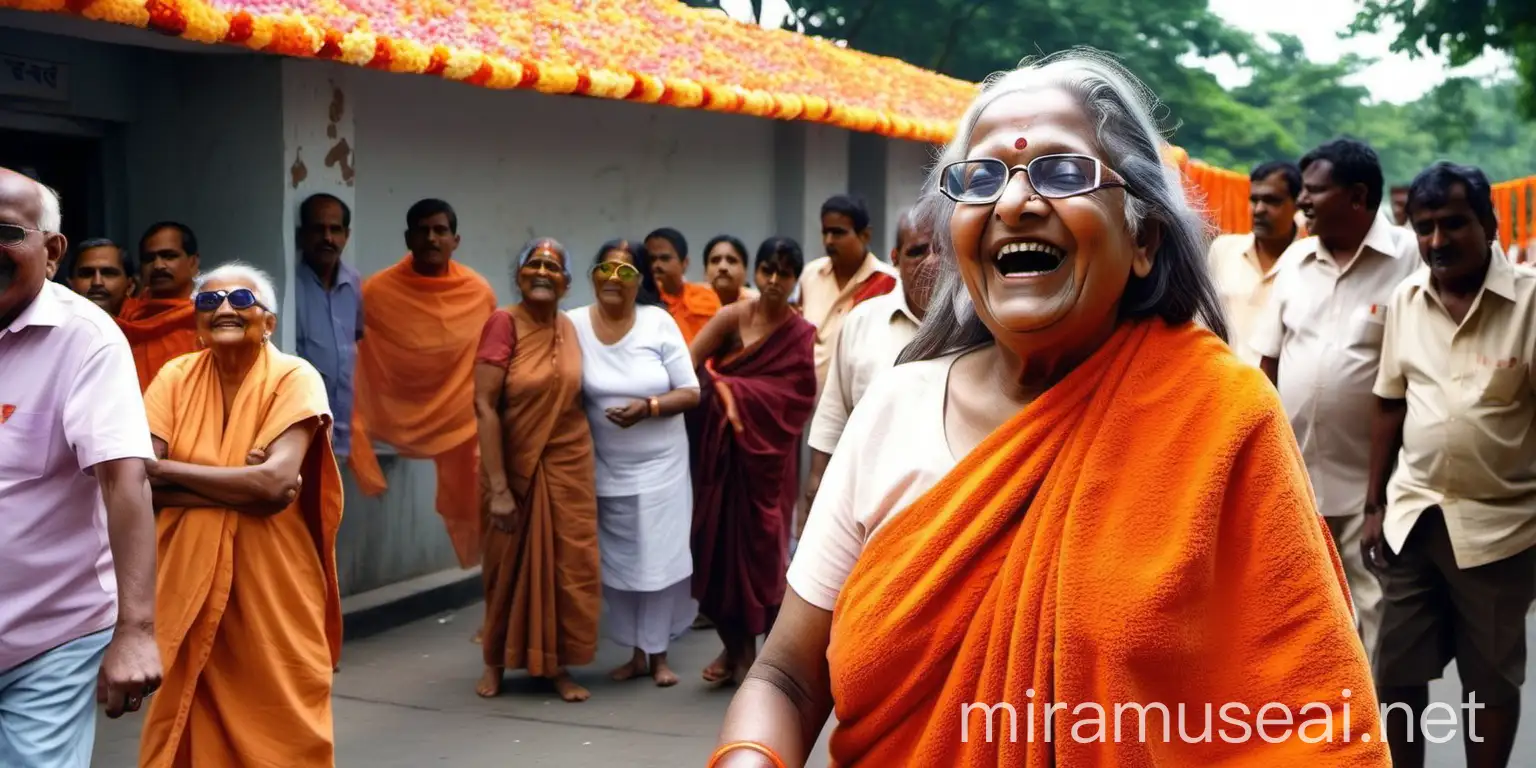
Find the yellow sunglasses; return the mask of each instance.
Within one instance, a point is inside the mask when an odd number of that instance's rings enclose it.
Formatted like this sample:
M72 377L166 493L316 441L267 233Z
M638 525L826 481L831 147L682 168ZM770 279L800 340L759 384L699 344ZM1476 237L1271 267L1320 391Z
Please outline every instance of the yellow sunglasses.
M639 278L640 274L638 269L632 265L624 262L611 261L598 264L593 269L593 274L599 278L606 280L617 274L620 280L627 283L632 282Z

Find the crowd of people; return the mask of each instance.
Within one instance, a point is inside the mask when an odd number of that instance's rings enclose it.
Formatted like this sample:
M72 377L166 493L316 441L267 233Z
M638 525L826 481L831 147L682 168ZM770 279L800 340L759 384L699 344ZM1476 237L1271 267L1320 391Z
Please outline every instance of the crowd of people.
M722 651L700 674L708 685L737 686L712 766L799 765L833 713L832 756L838 765L1212 764L1232 755L1278 765L1318 758L1358 765L1422 765L1427 684L1454 658L1467 694L1481 704L1469 765L1506 765L1514 741L1526 660L1525 616L1536 591L1536 272L1500 251L1489 182L1478 168L1439 162L1389 197L1374 150L1347 138L1252 171L1253 233L1214 239L1169 165L1140 83L1108 58L1081 51L1033 63L990 82L970 107L913 208L900 215L888 262L871 252L871 217L858 198L838 194L821 206L822 257L809 262L795 239L715 237L704 248L706 284L688 282L689 239L672 227L609 242L580 262L554 237L530 239L508 267L518 300L500 308L490 281L454 257L462 241L452 205L427 198L406 211L403 258L366 279L345 258L352 212L342 199L317 193L298 209L294 354L273 344L280 306L269 276L239 261L204 270L192 227L158 222L131 249L104 239L65 243L56 193L37 181L0 168L0 639L0 764L87 764L98 695L112 718L146 706L141 765L333 765L331 685L341 657L341 619L335 560L345 465L367 495L388 490L374 444L436 464L436 507L460 565L483 567L480 697L500 695L507 671L525 671L574 703L592 696L573 671L593 662L601 635L632 652L611 678L677 685L667 647L689 627L713 627ZM1178 723L1180 735L1222 723L1263 728L1265 703L1331 715L1310 738L1084 740L1081 713L1029 707L1025 726L1058 739L964 739L970 702L1204 705ZM562 308L578 274L592 286L590 305Z
M5 516L17 535L5 543L5 714L22 684L50 674L72 703L37 719L33 734L5 742L23 764L88 758L93 730L86 669L101 670L111 717L147 707L140 751L143 765L331 764L333 754L330 691L342 641L334 549L343 505L340 469L347 465L366 495L388 490L374 446L436 463L436 506L461 566L482 565L486 613L476 634L486 671L474 688L483 697L499 695L507 670L526 670L573 703L591 696L570 672L594 659L600 633L634 653L611 677L676 685L667 645L692 626L715 628L723 650L700 674L709 685L742 682L784 598L792 526L801 492L801 446L846 316L896 288L898 269L870 253L871 216L857 197L835 195L822 208L825 256L809 262L791 237L769 237L751 254L741 239L721 234L705 247L707 284L688 283L689 243L681 231L661 227L641 240L612 239L581 265L552 237L530 240L509 267L518 302L501 308L487 279L454 257L460 243L456 211L444 200L424 199L407 210L403 258L366 279L345 259L352 211L334 195L314 194L297 211L293 355L277 349L278 296L267 273L236 260L205 271L196 233L183 222L156 222L131 249L98 237L70 247L59 234L59 199L47 185L0 170L0 228L7 265L0 364L27 375L4 377L6 451L0 469L7 505L55 496L71 513L37 520ZM907 272L927 257L927 247L906 222L894 260ZM576 273L591 281L592 304L561 310Z

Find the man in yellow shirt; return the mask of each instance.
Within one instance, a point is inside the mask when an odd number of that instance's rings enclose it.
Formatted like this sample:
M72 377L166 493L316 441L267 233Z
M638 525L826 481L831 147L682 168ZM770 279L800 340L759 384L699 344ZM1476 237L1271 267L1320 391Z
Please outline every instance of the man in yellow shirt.
M1213 240L1209 253L1209 267L1229 323L1231 348L1240 358L1253 365L1258 365L1261 357L1249 342L1254 324L1267 304L1280 257L1294 242L1306 236L1304 229L1297 223L1298 199L1302 186L1301 172L1294 163L1283 161L1270 161L1257 166L1251 173L1250 203L1252 219L1252 233L1223 235Z
M1488 179L1479 169L1440 162L1421 173L1412 184L1405 206L1425 265L1395 290L1386 314L1380 367L1374 388L1377 401L1361 547L1365 563L1381 577L1383 608L1373 670L1395 767L1416 768L1425 765L1423 712L1428 704L1428 684L1455 660L1471 717L1463 724L1468 766L1507 766L1515 740L1526 664L1526 614L1536 596L1536 367L1536 271L1510 263L1495 243L1497 228Z

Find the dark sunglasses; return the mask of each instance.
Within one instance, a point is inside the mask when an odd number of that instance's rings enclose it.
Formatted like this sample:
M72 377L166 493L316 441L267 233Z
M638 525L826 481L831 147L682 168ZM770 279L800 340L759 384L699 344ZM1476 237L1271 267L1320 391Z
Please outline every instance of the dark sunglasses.
M25 241L28 234L34 232L46 234L43 230L30 228L14 224L0 224L0 246L11 247L18 245Z
M1092 192L1105 187L1126 187L1124 178L1095 158L1083 155L1063 154L1037 157L1026 166L1010 166L1000 160L992 158L957 161L946 166L941 175L941 192L957 202L965 204L991 204L999 201L1013 173L1024 170L1035 192L1041 197L1053 199L1067 198Z
M248 309L255 306L270 312L257 298L253 291L244 288L240 288L232 291L205 291L197 294L194 298L194 305L197 311L204 312L210 312L218 309L224 302L226 298L232 308L238 311Z
M627 263L610 261L598 264L593 269L593 274L604 280L611 278L614 274L618 275L622 282L632 282L640 276L639 269Z

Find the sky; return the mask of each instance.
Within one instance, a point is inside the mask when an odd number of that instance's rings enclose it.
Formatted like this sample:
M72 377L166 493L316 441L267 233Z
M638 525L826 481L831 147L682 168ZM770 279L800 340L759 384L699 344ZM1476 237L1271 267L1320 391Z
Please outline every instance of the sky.
M1331 62L1350 52L1379 60L1353 81L1368 88L1374 100L1401 103L1414 100L1449 76L1458 75L1482 78L1509 72L1508 58L1501 54L1488 55L1457 71L1451 71L1443 57L1425 56L1417 59L1389 52L1392 34L1362 35L1346 40L1339 39L1336 33L1347 28L1353 19L1359 4L1346 0L1209 0L1211 9L1234 26L1255 33L1277 32L1297 35L1314 61ZM1208 68L1225 86L1234 87L1247 82L1244 74L1230 59L1208 61ZM764 22L773 27L790 11L787 0L764 0ZM750 0L722 0L722 5L728 13L739 18L750 18ZM1153 2L1157 0L1128 0L1132 2Z

